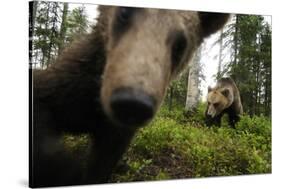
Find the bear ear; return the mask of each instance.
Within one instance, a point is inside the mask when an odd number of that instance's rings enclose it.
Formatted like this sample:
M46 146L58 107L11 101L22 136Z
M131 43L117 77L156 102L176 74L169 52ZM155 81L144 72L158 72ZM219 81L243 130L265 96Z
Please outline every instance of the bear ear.
M229 89L226 88L222 90L221 93L226 97L228 97L230 92Z
M214 33L223 27L224 25L228 20L230 16L230 14L224 13L220 13L202 12L198 12L201 24L202 34L203 38L207 37L213 33Z
M212 88L209 86L208 87L208 94L211 90L212 92Z

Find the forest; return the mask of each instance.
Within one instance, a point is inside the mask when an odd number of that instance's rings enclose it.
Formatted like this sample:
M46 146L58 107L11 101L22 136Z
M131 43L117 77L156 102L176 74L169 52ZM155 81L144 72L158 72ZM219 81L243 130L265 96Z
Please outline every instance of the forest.
M206 41L200 48L194 57L189 67L183 71L179 77L173 81L167 91L165 100L158 114L149 125L140 129L123 158L128 167L124 169L117 169L111 178L111 182L119 182L159 180L219 176L271 173L271 100L272 95L271 44L271 23L266 20L264 16L256 15L237 14L232 15L228 23L218 34L213 46L217 46L219 50L215 58L217 62L217 72L212 76L215 80L225 77L231 77L236 83L240 91L244 112L235 129L229 127L227 117L223 117L222 127L206 127L204 114L206 107L206 98L203 94L202 82L206 82L206 77L203 66L209 62L202 62L202 57L206 56ZM35 1L33 11L34 18L28 23L33 29L33 34L30 40L29 67L33 69L45 69L54 62L64 49L72 42L90 31L96 22L95 18L90 17L87 11L87 7L92 5L83 4L74 6L69 3ZM82 151L87 151L88 135L74 136L66 134L64 140L67 149L78 158Z

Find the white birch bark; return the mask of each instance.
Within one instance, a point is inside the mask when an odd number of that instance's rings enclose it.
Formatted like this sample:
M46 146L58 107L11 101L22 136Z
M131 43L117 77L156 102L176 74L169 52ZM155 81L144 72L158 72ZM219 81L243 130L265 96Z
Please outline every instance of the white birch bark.
M201 47L200 47L197 52L194 56L192 61L190 62L188 74L188 82L186 99L186 103L185 107L186 111L192 111L196 110L197 106L198 106L200 93L199 92L199 72L200 66L199 66L201 54Z

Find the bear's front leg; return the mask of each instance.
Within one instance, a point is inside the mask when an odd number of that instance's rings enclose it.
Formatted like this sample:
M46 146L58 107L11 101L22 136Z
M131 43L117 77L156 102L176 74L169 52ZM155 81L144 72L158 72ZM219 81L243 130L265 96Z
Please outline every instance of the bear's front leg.
M56 130L56 126L49 111L41 105L37 107L35 103L35 111L33 123L33 131L32 135L33 139L30 143L30 187L38 187L59 186L66 185L81 184L82 179L81 175L82 171L80 162L71 156L65 149L63 138L63 132Z
M215 125L219 127L221 127L221 121L222 115L219 115L213 118L214 122Z
M92 148L89 157L89 163L87 168L86 183L90 184L97 183L104 183L108 182L113 170L127 149L128 146L135 133L135 129L120 128L115 126L110 125L106 126L102 124L97 131L91 136L92 140Z
M217 115L219 116L216 116L213 118L209 116L204 116L206 117L205 120L206 118L205 122L208 127L211 127L212 125L219 126L220 128L221 124L221 121L222 115Z
M232 113L233 114L229 114L228 119L229 117L229 124L233 129L237 128L235 126L236 124L240 119L239 115L236 115Z

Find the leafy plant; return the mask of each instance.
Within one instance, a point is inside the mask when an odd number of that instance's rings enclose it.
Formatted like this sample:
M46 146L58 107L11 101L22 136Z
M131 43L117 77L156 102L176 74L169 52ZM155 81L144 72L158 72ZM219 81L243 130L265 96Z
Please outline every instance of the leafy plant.
M142 128L134 139L126 155L132 169L127 173L126 178L122 177L118 177L117 181L121 182L131 180L151 180L215 176L221 176L266 173L271 173L271 122L269 118L261 116L256 116L252 117L245 115L237 125L237 129L233 129L227 126L207 128L204 124L200 124L200 120L204 109L204 105L200 105L202 106L197 113L190 117L185 117L183 113L183 109L178 109L175 111L169 111L164 106L160 111L156 118L149 126Z

